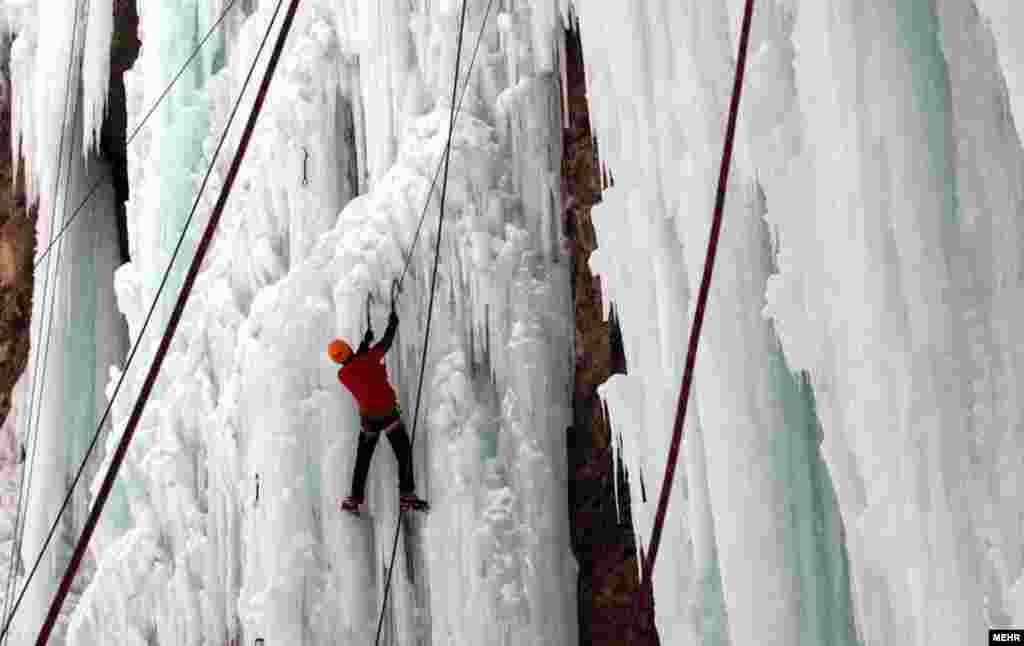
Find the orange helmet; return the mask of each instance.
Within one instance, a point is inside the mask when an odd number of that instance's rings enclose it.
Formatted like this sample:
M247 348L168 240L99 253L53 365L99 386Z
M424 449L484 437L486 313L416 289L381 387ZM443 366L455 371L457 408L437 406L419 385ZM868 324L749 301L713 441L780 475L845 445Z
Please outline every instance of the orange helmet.
M351 346L343 340L339 338L332 341L328 346L327 350L330 357L337 363L342 363L346 361L351 357L353 352Z

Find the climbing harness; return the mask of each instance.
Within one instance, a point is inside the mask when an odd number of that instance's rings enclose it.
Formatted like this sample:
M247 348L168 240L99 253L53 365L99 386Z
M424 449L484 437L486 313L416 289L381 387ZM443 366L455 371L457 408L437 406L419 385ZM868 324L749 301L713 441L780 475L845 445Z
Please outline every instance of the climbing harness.
M37 646L45 646L52 631L110 493L162 364L166 356L202 263L208 251L228 197L251 139L271 81L297 10L299 0L290 0L282 25L234 158L228 170L219 196L185 277L181 291L170 315L168 322L122 436L117 446L71 558L37 639ZM171 266L180 248L213 168L212 160L165 274L139 336L140 341L170 274ZM245 82L214 155L215 161L246 88L284 0L279 0L267 27L267 31L254 59ZM125 369L111 399L112 403L128 369ZM110 412L109 403L100 423L100 428ZM140 345L138 340L129 357L129 363ZM53 537L54 525L46 543Z
M683 427L692 380L696 356L719 238L734 140L747 52L753 7L753 0L746 0L739 45L739 50L726 134L708 248L689 343L683 379L678 400L671 444L661 491L646 558L642 564L642 582L637 601L641 605L652 595L652 577L680 449Z
M378 431L370 430L369 426L365 424L362 427L362 432L368 436L376 436L382 434L386 435L397 429L401 424L401 418L396 418L396 419L383 428Z

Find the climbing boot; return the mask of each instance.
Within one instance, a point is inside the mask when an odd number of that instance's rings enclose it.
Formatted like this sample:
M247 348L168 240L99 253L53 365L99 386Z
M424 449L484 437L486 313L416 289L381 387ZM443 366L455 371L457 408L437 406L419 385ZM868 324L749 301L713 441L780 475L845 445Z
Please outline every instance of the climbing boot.
M364 498L357 498L353 496L348 496L340 503L340 511L348 512L357 515L358 515L367 511Z
M400 494L400 507L401 511L418 511L425 512L429 511L429 504L426 500L421 499L414 493Z

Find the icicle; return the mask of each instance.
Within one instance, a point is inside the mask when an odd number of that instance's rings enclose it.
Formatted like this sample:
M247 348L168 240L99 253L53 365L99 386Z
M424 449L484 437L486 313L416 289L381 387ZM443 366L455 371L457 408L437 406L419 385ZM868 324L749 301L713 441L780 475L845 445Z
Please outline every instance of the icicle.
M532 12L530 24L531 30L534 70L534 74L541 74L553 71L554 65L554 59L553 41L558 37L555 37L556 27L558 23L557 6L552 0L535 0L532 4Z
M82 69L84 137L83 144L83 154L88 154L99 142L99 138L105 114L109 83L111 47L113 27L113 0L86 0L89 4L88 11L87 30L84 43Z
M619 493L619 475L621 460L619 453L619 449L621 445L621 441L619 436L620 432L611 418L606 401L602 396L601 401L604 416L610 430L611 431L609 441L612 450L613 464L613 491L617 520L621 523L621 511Z

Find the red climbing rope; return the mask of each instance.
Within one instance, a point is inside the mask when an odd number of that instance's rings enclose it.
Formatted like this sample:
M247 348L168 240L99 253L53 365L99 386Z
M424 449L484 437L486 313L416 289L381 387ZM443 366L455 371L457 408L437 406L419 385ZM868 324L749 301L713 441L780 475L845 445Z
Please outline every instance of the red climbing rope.
M640 592L642 601L647 598L651 590L651 578L654 568L682 439L683 426L692 380L695 361L719 238L739 105L753 9L753 0L747 0L741 29L738 58L722 159L712 225L709 238L708 249L690 337L682 384L678 400L671 445L651 536L650 544L643 566L643 580Z
M104 507L155 382L174 335L202 263L210 246L224 207L246 152L289 31L300 0L291 0L271 55L248 121L243 132L235 157L228 171L222 189L183 283L182 288L171 314L166 328L128 421L123 435L117 447L71 558L37 638L36 646L43 646L47 643Z

